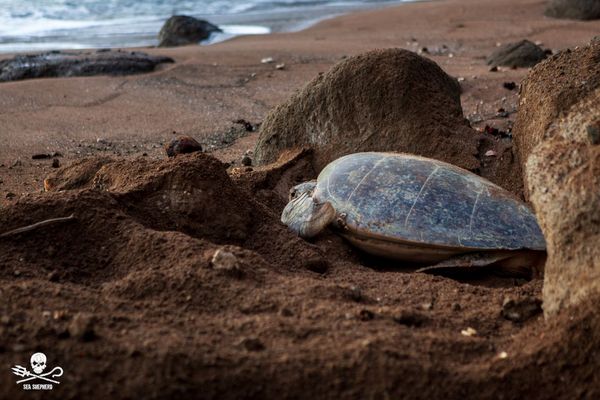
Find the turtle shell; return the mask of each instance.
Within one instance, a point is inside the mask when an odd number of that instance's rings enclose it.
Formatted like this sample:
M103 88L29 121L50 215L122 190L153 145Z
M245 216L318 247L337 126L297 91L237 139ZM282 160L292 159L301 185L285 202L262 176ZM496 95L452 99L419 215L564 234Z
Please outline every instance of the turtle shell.
M411 243L417 246L452 248L458 251L504 249L509 250L524 249L545 250L545 240L532 211L512 194L492 183L470 172L443 162L407 154L370 152L352 154L333 161L320 173L314 195L318 201L330 201L338 214L344 214L346 235Z

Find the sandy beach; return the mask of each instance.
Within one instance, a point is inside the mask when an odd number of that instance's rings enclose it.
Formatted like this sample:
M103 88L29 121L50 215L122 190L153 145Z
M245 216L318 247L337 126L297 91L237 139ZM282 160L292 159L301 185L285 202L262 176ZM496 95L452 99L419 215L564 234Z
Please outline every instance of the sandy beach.
M110 207L114 200L67 194L60 198L44 197L44 178L53 171L52 160L33 160L33 154L55 154L62 167L88 156L117 156L122 163L119 167L137 177L169 170L163 146L176 135L194 136L209 154L236 168L245 152L253 149L259 133L240 130L239 119L260 125L269 111L317 76L345 58L377 48L405 48L431 59L461 83L463 112L475 130L490 126L508 132L517 115L518 89L505 89L504 82L520 83L528 68L490 70L484 59L501 44L527 39L555 52L584 45L600 32L600 21L586 22L546 18L543 0L444 0L406 4L336 17L299 32L239 37L216 45L136 49L147 53L172 57L176 63L160 65L155 72L131 76L36 79L0 84L0 208L12 207L28 219L28 201L38 201L46 208L69 212L71 201L99 208L72 237L84 237L78 247L60 247L71 237L61 231L18 243L0 243L6 254L0 279L0 359L3 367L26 362L31 352L42 347L65 367L65 381L51 394L65 399L100 396L163 398L179 395L196 395L201 398L272 397L372 398L481 396L487 398L590 398L599 393L598 375L586 354L584 327L597 328L578 310L549 324L540 315L520 324L498 317L504 298L514 296L541 297L542 281L495 280L469 284L434 276L392 272L389 265L364 259L333 233L307 244L277 225L280 211L244 201L237 187L260 188L268 179L258 173L250 177L233 177L234 185L211 160L199 175L210 172L229 195L222 209L239 209L255 218L241 223L219 215L215 224L252 226L233 242L220 232L199 240L161 225L159 213L145 216L143 208L123 207L136 215L134 224ZM233 280L204 271L217 244L237 249L256 270L246 271L246 279ZM521 176L499 166L518 161L493 160L479 173L523 197ZM73 315L83 312L94 316L96 340L84 343L61 335ZM9 372L0 374L0 398L25 398ZM328 272L308 270L303 261L318 254L329 262ZM477 324L478 338L452 334ZM587 380L592 383L573 396L573 387ZM91 227L105 224L110 231L92 234ZM141 228L146 218L154 224L152 229ZM561 361L563 346L573 352ZM27 294L39 287L39 300ZM139 158L139 167L126 163ZM194 165L189 157L179 163ZM497 116L500 108L509 116ZM263 220L272 225L255 225ZM274 62L262 63L269 56Z
M168 49L142 49L149 53L173 57L177 63L161 67L155 73L121 77L105 77L41 79L0 84L1 113L0 118L0 162L3 166L0 200L5 205L7 192L19 194L43 189L42 180L50 170L50 161L31 161L32 154L60 152L62 164L84 156L99 153L163 157L162 145L176 134L191 135L206 144L211 136L222 137L240 118L259 124L269 110L317 75L345 57L377 48L399 47L417 51L425 47L431 52L427 55L452 76L464 78L462 100L465 116L472 116L476 128L490 124L503 130L515 113L517 92L502 88L503 82L518 82L527 74L527 69L490 71L484 60L497 45L526 38L554 51L584 44L598 33L600 23L549 19L543 16L544 1L449 1L414 3L338 17L301 32L235 38L227 42L209 46L190 46ZM236 142L234 146L217 151L215 155L226 162L239 161L246 150L254 148L256 133ZM493 118L500 107L513 113L508 120ZM261 58L272 57L276 63L262 65ZM285 70L276 70L275 65L285 63ZM8 170L19 159L23 165Z

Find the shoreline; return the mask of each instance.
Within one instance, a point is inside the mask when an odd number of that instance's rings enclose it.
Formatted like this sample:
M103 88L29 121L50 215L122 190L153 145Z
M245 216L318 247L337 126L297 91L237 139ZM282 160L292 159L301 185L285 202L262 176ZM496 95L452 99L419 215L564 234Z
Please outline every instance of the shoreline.
M308 29L320 22L352 13L398 6L412 2L427 1L432 0L386 0L385 3L373 4L366 3L333 6L323 9L307 7L303 7L299 9L277 10L266 13L254 11L243 14L220 14L210 15L190 14L190 16L208 21L221 27L224 32L214 34L207 40L197 44L201 46L208 46L226 41L241 36L259 36L280 33L292 33ZM93 36L115 36L111 43L107 42L86 43L72 41L72 36L65 36L63 41L58 41L60 37L50 32L47 37L56 38L54 42L45 42L44 37L40 37L38 42L29 43L15 42L8 42L0 43L0 56L9 56L15 54L29 54L56 50L67 51L79 51L103 49L107 48L124 50L156 47L158 43L157 36L163 23L168 17L162 19L148 19L138 22L140 31L134 34L118 36L118 32L98 30ZM121 26L116 24L105 24L109 21L96 21L100 25L112 26L114 30ZM92 40L91 32L87 32L81 40ZM152 32L149 31L149 25L153 26ZM77 34L75 29L71 35ZM81 29L91 29L91 27Z

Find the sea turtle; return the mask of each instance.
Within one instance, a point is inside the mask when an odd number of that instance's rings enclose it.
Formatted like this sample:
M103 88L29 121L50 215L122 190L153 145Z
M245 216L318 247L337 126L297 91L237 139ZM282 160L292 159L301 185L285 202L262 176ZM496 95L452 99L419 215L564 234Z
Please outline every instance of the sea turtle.
M368 253L389 258L436 265L440 268L456 266L482 266L502 261L519 269L526 267L531 255L545 255L545 240L532 211L512 194L483 178L451 164L414 155L398 153L364 152L344 156L328 164L319 175L317 180L300 184L290 190L290 199L281 216L281 221L302 237L309 238L315 236L331 223L338 232L352 244ZM515 263L518 254L520 261Z

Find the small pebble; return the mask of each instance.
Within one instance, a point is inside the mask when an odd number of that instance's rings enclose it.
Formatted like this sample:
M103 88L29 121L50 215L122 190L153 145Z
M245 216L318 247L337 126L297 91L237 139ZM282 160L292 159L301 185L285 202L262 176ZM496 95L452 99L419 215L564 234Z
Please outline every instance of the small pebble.
M488 150L485 154L486 157L493 157L497 155L497 153L493 150Z
M354 285L349 288L348 295L350 299L356 302L359 302L363 300L363 296L360 287Z
M508 358L508 353L504 351L501 352L496 356L500 359L504 359Z
M193 153L194 152L202 151L202 147L194 138L187 136L179 136L168 143L165 147L166 152L169 157L173 157L179 154Z
M508 90L512 90L516 89L517 86L515 82L504 82L503 85L504 88Z
M374 313L369 310L365 309L364 309L359 312L359 319L362 321L368 321L373 320L375 316Z
M261 351L265 349L265 346L259 339L255 338L245 338L240 341L240 345L246 349L247 351L251 351L256 352Z
M94 328L94 319L89 315L81 313L76 313L69 324L68 329L70 336L79 340L84 341L90 341L96 338L96 334Z
M211 262L212 267L216 270L219 270L233 275L240 276L242 271L241 271L238 259L234 254L230 252L223 249L217 249L213 255Z
M461 334L464 336L471 337L477 335L477 331L473 328L471 327L469 327L461 331Z
M252 164L252 158L247 155L247 154L242 157L241 164L244 166L251 166Z
M277 64L275 68L278 70L282 70L285 69L285 64L283 63L279 64Z
M281 309L279 313L280 315L286 317L290 317L294 315L292 311L288 308L285 307Z
M274 61L275 60L271 57L261 58L261 63L266 64L273 63Z
M596 145L600 144L600 121L599 121L594 125L590 125L586 128L589 140L592 145Z
M52 164L52 168L59 168L60 166L60 161L56 158L54 158Z
M329 268L329 264L326 260L319 256L313 256L305 259L302 264L303 267L308 270L319 274L323 274L327 272Z
M59 277L59 275L57 271L55 270L48 273L47 278L49 281L54 282L58 281Z
M531 296L526 296L519 298L514 298L508 297L504 299L501 314L504 318L513 322L521 323L537 315L542 313L542 302L541 300Z
M393 320L398 324L410 327L419 327L423 325L427 321L427 317L421 313L416 311L410 310L403 310L393 317Z

